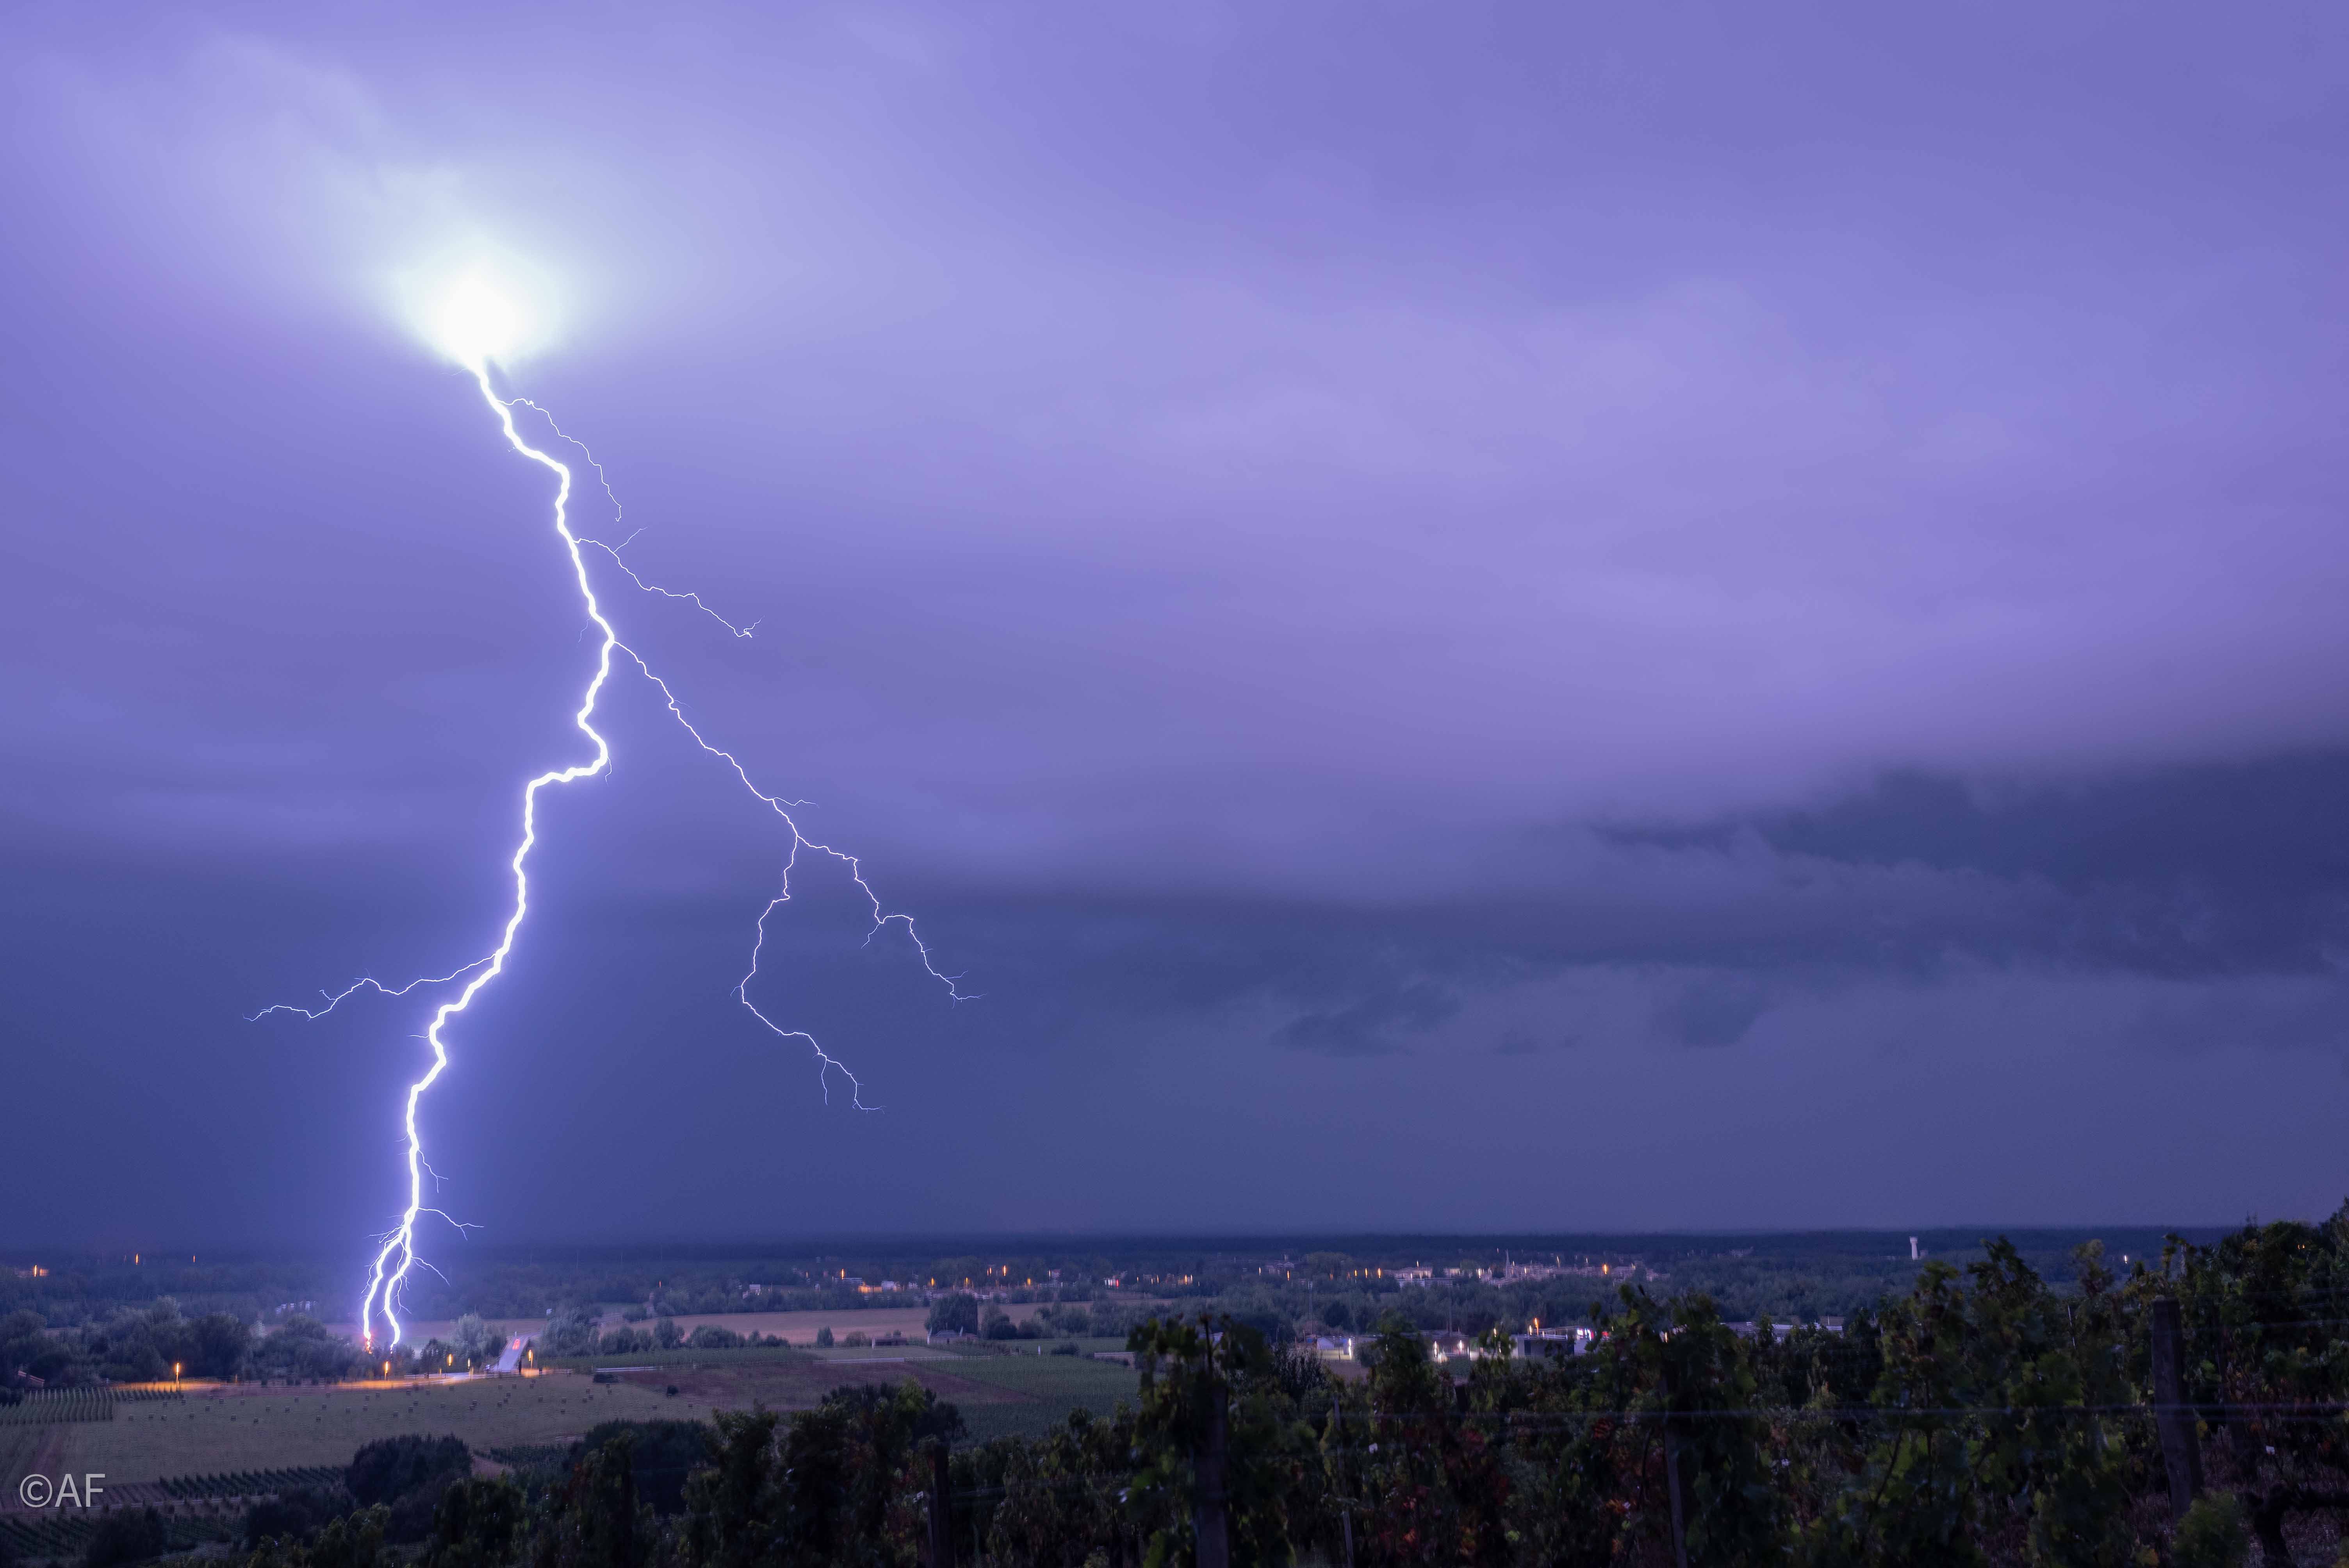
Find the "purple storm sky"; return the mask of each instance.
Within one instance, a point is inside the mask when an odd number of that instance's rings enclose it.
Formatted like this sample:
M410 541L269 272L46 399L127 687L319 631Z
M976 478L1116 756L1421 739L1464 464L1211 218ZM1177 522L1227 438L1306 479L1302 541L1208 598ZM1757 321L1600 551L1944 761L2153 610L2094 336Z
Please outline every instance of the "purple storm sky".
M357 1239L396 1209L397 1099L419 1063L420 999L365 1002L316 1025L243 1016L353 978L444 972L493 942L520 780L581 757L568 712L592 657L535 469L509 452L463 373L419 346L395 301L401 271L487 242L544 268L558 330L504 379L590 443L626 505L636 569L760 628L750 642L611 577L606 602L709 732L864 865L981 1001L951 1007L821 870L773 926L762 1007L819 1032L885 1110L860 1116L729 999L781 850L771 825L623 677L606 707L618 771L547 803L535 914L507 977L465 1017L426 1119L446 1206L502 1239L964 1227L1606 1228L2230 1219L2330 1210L2349 1189L2338 1131L2349 1105L2349 474L2342 430L2349 345L2349 22L2323 8L1441 5L21 7L0 24L0 491L5 1099L0 1238Z

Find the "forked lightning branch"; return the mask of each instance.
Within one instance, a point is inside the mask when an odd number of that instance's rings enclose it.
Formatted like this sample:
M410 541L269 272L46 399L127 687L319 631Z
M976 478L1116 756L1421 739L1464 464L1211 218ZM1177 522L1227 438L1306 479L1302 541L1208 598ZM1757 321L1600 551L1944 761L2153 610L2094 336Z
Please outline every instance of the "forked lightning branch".
M508 863L512 883L512 903L495 944L485 955L450 974L388 987L370 978L359 980L313 1008L279 1005L254 1016L284 1011L317 1018L362 989L397 997L419 987L460 985L456 994L435 1007L424 1036L431 1059L406 1093L402 1113L407 1205L373 1257L360 1314L361 1336L372 1349L379 1315L392 1346L402 1337L398 1313L402 1285L418 1263L417 1225L425 1214L448 1217L424 1202L425 1154L418 1119L420 1103L449 1065L449 1030L479 994L502 974L530 911L529 863L539 841L538 810L541 792L595 777L609 769L612 748L594 725L599 700L621 659L658 690L669 712L695 745L730 769L745 789L772 812L787 833L780 886L757 916L747 970L733 991L741 1006L776 1037L802 1043L812 1052L827 1100L831 1076L837 1072L850 1087L852 1105L867 1110L857 1078L807 1030L783 1026L762 1012L751 996L771 917L792 898L791 877L803 851L827 857L843 867L870 907L871 934L900 925L926 974L957 1001L966 999L952 977L938 971L909 915L886 911L854 855L805 837L783 799L758 789L736 756L710 743L685 714L674 692L636 650L622 641L596 593L585 548L602 550L632 586L648 593L700 602L645 583L621 561L618 548L574 533L568 516L574 479L570 466L528 441L517 427L515 407L537 406L497 396L490 368L517 347L525 318L509 297L477 274L445 293L433 314L430 334L439 347L472 375L505 439L518 455L548 469L556 482L552 519L586 616L600 636L594 670L583 691L574 719L590 751L585 758L530 778L522 791L519 836ZM578 449L593 467L584 446L557 429L557 438Z

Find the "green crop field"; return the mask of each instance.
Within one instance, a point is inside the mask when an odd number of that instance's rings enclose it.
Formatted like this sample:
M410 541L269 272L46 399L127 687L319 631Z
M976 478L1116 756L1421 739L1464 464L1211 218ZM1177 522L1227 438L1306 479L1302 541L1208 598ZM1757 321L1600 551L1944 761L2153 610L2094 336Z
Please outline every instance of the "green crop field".
M309 1467L169 1477L157 1483L167 1496L177 1501L274 1495L302 1488L324 1489L342 1484L347 1467L316 1466Z
M1067 1418L1071 1408L1040 1403L1007 1403L981 1405L962 1404L958 1408L964 1419L968 1442L982 1443L1007 1437L1037 1439Z
M1053 1349L1063 1345L1074 1346L1080 1356L1088 1356L1096 1351L1124 1352L1128 1342L1123 1336L1085 1336L1070 1339L1056 1339L1041 1341L1007 1341L968 1340L950 1342L935 1347L945 1353L962 1357L1033 1358L1041 1353L1049 1359Z
M785 1346L747 1346L719 1349L680 1348L547 1359L539 1364L550 1369L586 1371L613 1367L721 1367L738 1365L782 1365L805 1363L823 1353Z
M985 1384L1046 1404L1056 1417L1079 1405L1106 1416L1120 1399L1134 1403L1139 1382L1136 1370L1118 1363L1097 1361L1084 1357L959 1357L950 1368L956 1377Z
M533 1378L500 1378L393 1387L288 1389L192 1396L185 1400L118 1406L114 1419L64 1427L62 1470L99 1472L119 1484L205 1473L347 1465L357 1447L375 1439L405 1433L455 1434L477 1449L566 1440L604 1420L652 1418L678 1413L659 1392L623 1382L599 1385L584 1377L562 1375Z
M183 1394L170 1386L126 1385L104 1387L82 1387L35 1390L22 1396L16 1404L0 1405L0 1425L47 1425L67 1422L111 1420L119 1405L183 1399Z
M1072 1408L1081 1408L1101 1418L1112 1414L1119 1403L1135 1404L1139 1375L1123 1365L1080 1357L1009 1356L959 1357L952 1368L956 1377L996 1388L1017 1398L1009 1402L958 1403L971 1440L981 1442L1006 1436L1034 1438L1067 1417Z
M0 1425L35 1426L67 1422L111 1420L116 1404L110 1392L98 1387L37 1391L14 1405L0 1406Z

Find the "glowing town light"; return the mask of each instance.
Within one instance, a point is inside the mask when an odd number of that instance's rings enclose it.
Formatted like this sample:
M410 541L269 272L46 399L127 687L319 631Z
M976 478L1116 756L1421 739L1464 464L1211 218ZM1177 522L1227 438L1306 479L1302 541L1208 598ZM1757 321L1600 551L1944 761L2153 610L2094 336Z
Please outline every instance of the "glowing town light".
M537 808L541 790L599 776L609 769L612 748L593 724L601 694L623 657L659 693L667 710L696 746L728 767L749 794L777 817L788 835L779 890L759 913L753 930L749 967L733 989L736 999L760 1024L779 1037L803 1043L813 1054L827 1102L831 1074L837 1071L850 1086L852 1105L865 1111L860 1081L808 1032L778 1025L752 1002L749 988L759 976L768 920L792 898L791 878L802 850L828 857L843 868L870 907L868 937L891 925L901 926L925 973L957 1002L969 998L934 964L909 915L885 910L855 855L805 837L784 799L760 790L736 756L710 743L686 716L673 690L618 634L595 593L586 548L603 551L632 586L663 597L689 600L740 637L750 633L716 616L693 595L674 593L644 582L621 561L618 548L574 533L567 513L574 478L570 466L528 442L517 428L515 409L523 407L554 422L528 399L498 397L488 364L527 346L533 325L529 315L476 273L448 290L431 318L433 342L470 371L512 451L548 470L557 480L552 518L585 616L600 635L594 669L573 716L574 727L593 746L593 758L532 777L522 789L519 838L507 862L512 891L510 911L492 952L450 973L388 988L367 977L329 995L321 1008L273 1006L254 1016L282 1010L318 1018L363 988L394 997L418 986L465 981L456 995L436 1007L423 1037L432 1055L425 1072L408 1088L403 1109L408 1202L372 1261L359 1316L363 1343L370 1353L376 1348L375 1317L380 1312L391 1348L399 1345L403 1333L397 1313L402 1284L418 1263L417 1225L426 1213L459 1223L424 1201L425 1163L418 1105L450 1065L445 1029L505 968L530 909L528 863L538 842ZM582 444L555 428L558 437L579 449L601 480L602 470Z

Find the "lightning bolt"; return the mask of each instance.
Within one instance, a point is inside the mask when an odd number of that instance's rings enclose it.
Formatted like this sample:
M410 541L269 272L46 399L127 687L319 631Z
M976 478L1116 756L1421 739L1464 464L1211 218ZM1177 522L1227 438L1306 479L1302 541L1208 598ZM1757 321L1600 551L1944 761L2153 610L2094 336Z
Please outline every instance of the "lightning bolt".
M375 1316L380 1312L392 1346L402 1338L398 1311L403 1283L416 1267L431 1268L417 1253L416 1223L422 1215L450 1216L425 1202L423 1178L429 1171L417 1119L419 1103L450 1064L445 1030L503 970L531 907L528 861L538 841L537 808L542 790L596 777L611 766L612 748L593 725L597 705L619 658L625 658L660 693L668 711L697 747L727 766L748 792L774 814L789 835L778 892L757 916L749 968L732 992L736 999L766 1030L812 1049L827 1104L832 1074L846 1079L854 1108L868 1111L858 1078L808 1031L782 1026L751 1000L771 915L792 898L791 879L803 850L840 863L869 904L871 923L864 941L896 924L912 943L923 970L956 1002L974 999L939 969L908 914L887 911L855 855L805 837L790 810L799 805L760 789L737 757L710 742L688 717L670 686L619 635L596 596L585 551L602 551L634 586L647 593L689 603L739 637L750 637L751 627L735 625L698 598L648 583L626 564L619 547L574 532L567 514L575 478L570 466L526 440L516 427L515 408L524 406L546 419L559 439L577 449L618 511L619 503L601 466L581 442L563 432L544 409L524 398L500 398L482 356L466 364L510 446L521 456L549 469L558 480L552 514L586 614L601 635L594 674L583 693L573 721L595 749L590 761L544 771L528 780L522 792L521 836L508 861L514 891L511 910L492 952L446 975L415 979L395 988L364 976L314 1008L278 1004L252 1016L256 1019L283 1010L315 1020L363 989L398 997L418 987L465 980L460 991L436 1008L423 1037L431 1050L431 1065L408 1088L403 1109L408 1201L397 1224L382 1237L369 1269L360 1317L363 1340L373 1350Z

